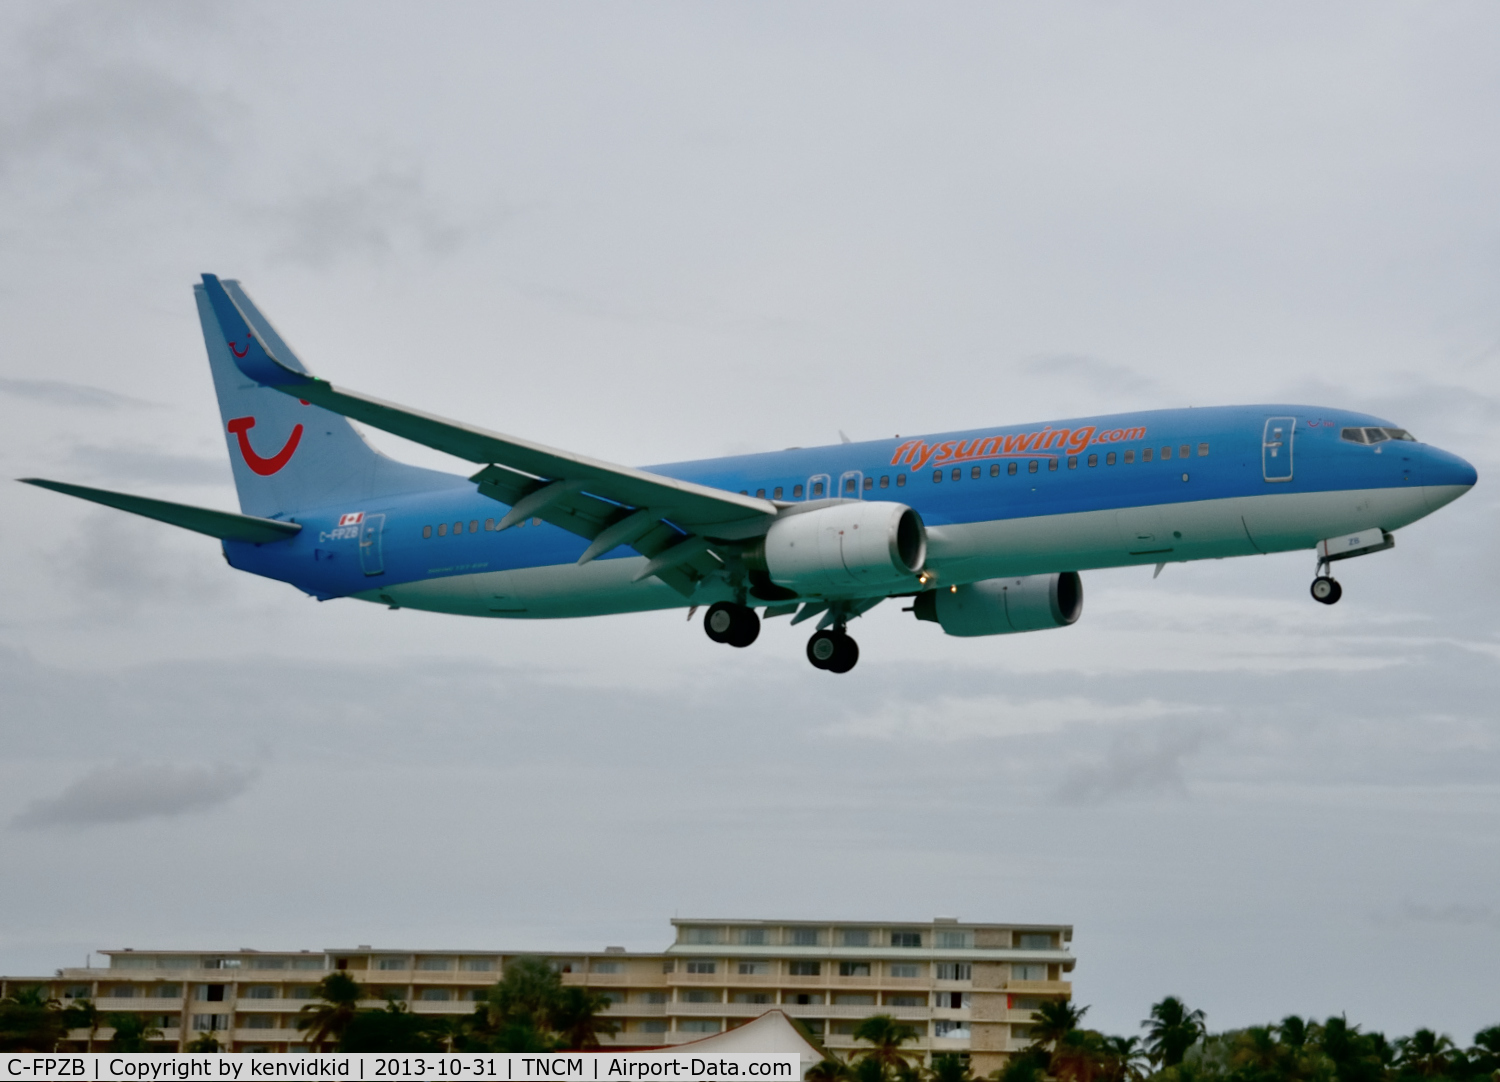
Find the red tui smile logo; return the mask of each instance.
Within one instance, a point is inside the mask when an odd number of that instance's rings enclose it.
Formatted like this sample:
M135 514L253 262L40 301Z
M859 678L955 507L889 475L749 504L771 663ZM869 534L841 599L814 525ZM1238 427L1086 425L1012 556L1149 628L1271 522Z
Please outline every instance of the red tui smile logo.
M253 416L231 419L227 424L228 432L237 436L240 451L246 463L252 471L261 476L269 476L281 470L291 458L299 444L303 429L303 424L296 424L283 448L273 456L268 458L257 455L249 440L248 431L257 424Z
M243 349L240 349L232 338L228 343L229 347L236 358L244 358L249 352L250 345L253 341L253 333L247 332L246 336L247 340Z

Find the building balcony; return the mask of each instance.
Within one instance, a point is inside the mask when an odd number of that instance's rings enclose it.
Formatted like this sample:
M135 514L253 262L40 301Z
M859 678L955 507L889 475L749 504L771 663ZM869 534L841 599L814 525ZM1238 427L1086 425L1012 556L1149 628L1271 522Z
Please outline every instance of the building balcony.
M1003 990L1013 993L1039 993L1071 996L1071 982L1063 981L1024 981L1008 980L1002 984Z
M180 1011L184 1008L182 997L166 998L126 997L102 997L94 1001L96 1008L101 1012L167 1012Z

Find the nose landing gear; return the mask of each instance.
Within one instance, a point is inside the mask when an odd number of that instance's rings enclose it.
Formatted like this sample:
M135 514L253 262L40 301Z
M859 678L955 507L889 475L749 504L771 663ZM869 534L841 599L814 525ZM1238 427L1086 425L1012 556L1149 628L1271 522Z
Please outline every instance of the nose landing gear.
M1314 600L1326 605L1332 605L1338 602L1342 595L1342 589L1340 584L1330 576L1321 574L1316 577L1311 585L1310 592Z
M754 610L744 605L732 602L717 602L709 608L704 619L704 629L711 640L740 648L748 647L757 639L760 631L760 620Z

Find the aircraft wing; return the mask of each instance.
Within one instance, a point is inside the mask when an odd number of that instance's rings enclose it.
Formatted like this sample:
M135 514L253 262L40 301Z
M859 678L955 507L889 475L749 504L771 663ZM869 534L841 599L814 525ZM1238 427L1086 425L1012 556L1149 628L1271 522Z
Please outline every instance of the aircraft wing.
M299 524L216 510L38 478L22 478L22 482L130 512L217 538L257 543L281 541L296 535L303 527Z
M204 274L204 287L239 368L252 380L341 415L484 466L473 478L482 493L511 507L499 524L503 529L534 516L592 541L580 564L626 544L650 560L640 577L656 575L685 595L691 595L698 581L723 564L713 552L714 543L753 537L763 533L778 511L770 501L613 464L428 414L337 387L281 364L252 334L246 321L215 276Z

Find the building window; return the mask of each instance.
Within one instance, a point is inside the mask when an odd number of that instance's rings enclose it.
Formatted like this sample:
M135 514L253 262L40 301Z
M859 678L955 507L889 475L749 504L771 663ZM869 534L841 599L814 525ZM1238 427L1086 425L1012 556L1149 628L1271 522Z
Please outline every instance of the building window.
M325 962L323 956L311 956L309 957L299 957L292 960L291 968L295 970L321 970L325 969Z
M800 1023L814 1036L820 1037L824 1035L825 1031L825 1020L821 1019L800 1019Z
M421 990L417 997L419 1000L429 1002L442 1002L452 1000L452 995L449 989L429 988Z
M1198 446L1197 453L1199 457L1206 457L1209 453L1209 444L1205 442L1206 443L1199 443Z
M719 943L719 929L711 927L690 926L683 929L682 936L682 942L695 945L714 945Z
M943 992L936 995L936 1006L941 1009L969 1009L971 1005L970 993L964 992Z
M182 994L182 990L181 985L173 983L171 984L161 984L156 990L154 995L158 998L180 998ZM83 995L87 995L86 987Z
M717 1033L720 1029L720 1024L718 1020L710 1019L683 1019L678 1021L678 1028L680 1032L702 1033Z
M720 1001L720 995L717 990L699 989L684 989L679 992L680 1001L688 1003L715 1003Z
M890 478L887 474L880 477L879 486L882 489L887 489L890 484Z
M886 1006L919 1008L927 1006L927 997L907 995L886 996Z
M686 965L686 972L693 974L712 974L716 972L716 963L712 961L707 961L698 960L694 961L688 961Z
M813 928L793 928L790 933L791 946L818 946L821 941L820 930Z
M962 468L955 467L952 471L952 480L957 481L961 479L962 475Z
M433 535L433 530L431 525L424 525L422 529L422 535L424 539L430 539Z
M739 942L743 945L763 946L767 944L769 939L767 930L763 928L745 928L739 930Z
M227 1031L230 1027L230 1019L228 1014L195 1014L191 1016L192 1028L200 1032Z
M195 998L200 1001L222 1002L225 998L225 985L219 984L199 985Z
M768 1004L773 1001L771 994L760 992L752 993L740 992L733 995L732 1002L739 1004Z
M975 465L971 470L971 479L981 479L981 467Z
M968 1021L954 1020L938 1020L933 1023L933 1033L935 1038L958 1039L970 1039L970 1030Z
M801 1006L819 1005L823 1004L823 996L818 993L783 993L783 1001Z
M666 1001L666 993L661 991L648 991L640 995L639 1002L650 1004L664 1004Z
M599 961L593 963L591 967L592 972L600 974L614 974L622 972L622 963L611 961Z
M1027 950L1049 950L1054 948L1051 934L1024 933L1019 936L1019 948Z
M1124 463L1129 464L1133 463L1135 460L1135 454L1134 450L1126 450L1124 453Z
M1108 452L1105 460L1107 465L1116 465L1117 457L1115 452Z
M259 985L249 987L245 994L245 998L252 999L272 999L276 998L276 987L269 985Z
M869 931L864 929L845 929L840 934L841 944L846 947L869 947L870 937Z
M666 1032L667 1028L667 1024L665 1020L655 1019L647 1019L634 1024L634 1028L640 1032L657 1034Z
M311 1000L316 998L316 990L315 986L300 985L293 985L289 992L288 998L295 1000Z
M890 946L897 948L920 948L922 944L921 932L897 931L891 933Z
M965 931L938 931L936 935L936 942L935 946L939 949L970 949L972 945L972 933Z
M276 1028L275 1023L275 1016L271 1015L251 1014L245 1016L246 1028L253 1029L271 1029Z
M1038 460L1030 460L1028 463L1028 472L1033 474L1038 472Z
M820 962L812 961L797 960L789 962L789 974L795 976L819 976L821 971Z
M844 993L834 995L833 1000L834 1005L849 1006L873 1006L875 1002L874 994L856 994Z
M675 962L671 960L667 960L662 963L662 972L666 975L675 971Z
M870 962L850 962L839 962L839 976L844 977L869 977L871 973Z
M376 964L376 969L386 971L403 970L407 968L407 960L403 958L378 958Z
M464 970L474 972L489 972L494 970L495 964L492 959L479 958L481 959L468 959L463 962L462 967Z
M897 487L904 487L906 483L906 476L903 472L897 475L896 482Z
M972 966L968 963L938 963L935 967L935 979L939 981L966 981L972 979Z
M760 961L742 961L738 963L737 970L738 974L743 975L768 975L770 971L770 967L768 962Z
M448 532L448 527L447 523L439 523L437 530L438 536L446 536Z
M1022 964L1011 964L1011 979L1017 981L1045 981L1047 977L1047 967L1042 964Z
M918 965L912 963L891 963L888 968L889 975L893 978L902 979L916 979L919 975Z

